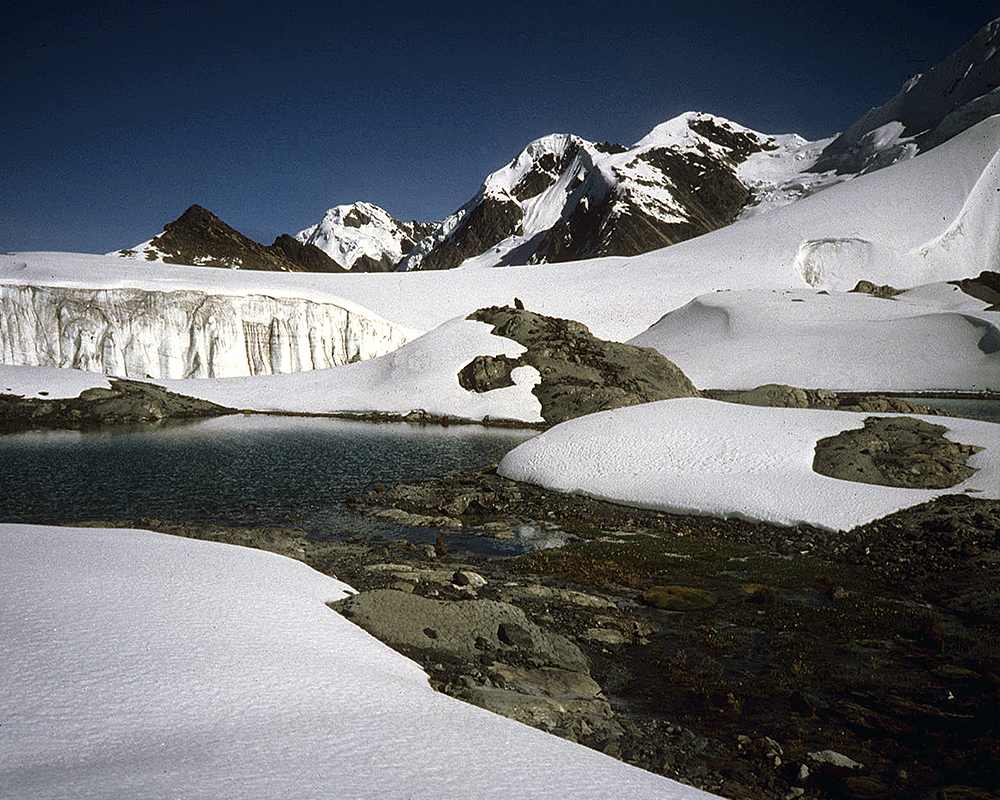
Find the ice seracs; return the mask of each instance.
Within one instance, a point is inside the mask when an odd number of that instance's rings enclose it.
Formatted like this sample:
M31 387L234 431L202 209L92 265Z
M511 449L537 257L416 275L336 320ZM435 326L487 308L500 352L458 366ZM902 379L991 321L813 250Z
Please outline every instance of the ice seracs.
M349 301L315 292L275 292L276 286L255 293L229 271L222 272L226 280L214 279L219 271L145 264L122 272L120 260L93 256L56 256L69 281L45 280L24 262L0 255L0 359L4 364L69 368L140 379L221 377L270 374L322 369L387 354L411 338L412 334ZM147 279L131 286L124 279L129 272L143 274ZM170 283L169 276L186 275L186 288ZM89 274L81 287L73 277L78 268ZM101 282L101 271L107 269L109 281ZM158 277L167 285L156 287Z

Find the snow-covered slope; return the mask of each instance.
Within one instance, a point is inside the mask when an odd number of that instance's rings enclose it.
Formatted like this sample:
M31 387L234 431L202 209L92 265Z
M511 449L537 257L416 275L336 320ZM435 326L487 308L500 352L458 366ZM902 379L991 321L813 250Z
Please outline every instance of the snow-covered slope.
M709 800L709 795L433 691L421 669L324 605L349 593L350 587L288 558L252 549L131 530L67 529L0 524L0 636L5 644L0 666L0 720L0 796L13 800L137 798L225 798L229 800L275 800L496 798L605 800L612 797Z
M328 209L318 223L296 234L295 238L303 243L315 245L345 268L367 272L392 270L412 249L415 243L429 233L434 226L428 223L402 222L393 218L383 209L365 201Z
M534 423L542 421L539 400L530 392L540 377L533 367L519 367L511 374L516 385L480 394L463 389L458 382L458 372L478 355L518 357L525 349L509 339L492 335L491 326L459 317L446 323L383 357L326 370L260 377L194 381L184 380L160 382L173 391L200 397L234 408L297 413L351 412L355 413L380 412L403 415L416 411L475 420L504 419ZM7 377L0 367L0 382Z
M966 300L956 307L945 307L944 297L922 292L912 299L905 294L889 300L856 293L820 293L813 291L736 291L706 294L669 313L629 343L654 348L668 356L700 388L748 389L768 382L845 391L892 391L949 389L1000 391L1000 313L982 311L985 305L950 287Z
M533 141L512 162L488 176L477 194L446 220L399 265L402 270L451 268L463 264L481 266L565 261L607 255L633 255L696 236L729 223L748 200L748 192L735 175L736 166L753 153L778 147L770 138L713 115L690 112L662 124L630 148L608 144L596 144L568 134L555 134Z
M912 77L895 97L884 105L873 109L827 146L812 168L816 172L834 170L844 175L868 172L928 150L987 117L1000 112L1000 18L986 25L968 42L926 73Z
M946 425L948 439L985 448L967 461L979 471L957 486L940 490L893 488L830 478L812 471L816 441L845 430L863 427L864 415L847 412L743 406L698 398L683 398L602 412L565 422L518 446L501 461L499 472L509 478L630 505L682 513L708 514L788 525L802 522L833 530L847 530L895 511L933 499L937 495L967 491L980 498L1000 498L1000 425L970 420L920 417L933 423Z

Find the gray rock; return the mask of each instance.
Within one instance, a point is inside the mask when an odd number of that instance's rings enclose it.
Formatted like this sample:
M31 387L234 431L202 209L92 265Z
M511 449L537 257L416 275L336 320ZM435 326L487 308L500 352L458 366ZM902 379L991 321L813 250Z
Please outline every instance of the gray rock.
M864 420L864 428L848 430L817 442L812 469L819 474L844 480L895 487L937 489L952 487L970 477L976 470L966 464L967 458L982 448L954 442L943 437L946 427L910 417L870 418Z
M440 601L392 590L374 590L359 593L331 604L333 608L382 641L397 649L433 652L452 659L475 660L480 656L484 645L497 651L520 650L550 665L573 671L589 673L588 663L578 647L562 636L542 629L529 620L523 611L507 603L489 600ZM427 628L435 632L434 638L426 634Z
M851 291L855 293L866 293L878 298L886 299L890 299L904 291L888 285L878 285L866 280L860 280Z

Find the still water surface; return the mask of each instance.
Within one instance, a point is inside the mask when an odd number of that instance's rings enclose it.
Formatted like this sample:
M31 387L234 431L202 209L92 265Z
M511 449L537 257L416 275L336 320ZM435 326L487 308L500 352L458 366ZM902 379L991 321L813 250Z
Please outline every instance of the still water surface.
M441 475L489 464L532 435L528 432L463 426L446 428L388 424L383 425L327 419L254 416L233 416L165 428L91 432L51 431L0 436L0 521L63 524L90 521L134 521L141 517L235 525L294 525L318 537L377 530L380 524L346 511L343 499L379 484Z

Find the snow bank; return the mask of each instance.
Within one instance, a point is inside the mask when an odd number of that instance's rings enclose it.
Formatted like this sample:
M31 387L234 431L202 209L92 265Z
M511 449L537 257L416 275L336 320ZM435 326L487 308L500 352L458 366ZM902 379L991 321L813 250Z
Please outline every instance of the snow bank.
M802 409L760 408L687 397L609 411L565 422L518 446L501 461L499 472L507 478L635 506L674 512L730 517L787 525L806 523L828 529L845 530L943 494L969 491L976 497L1000 499L1000 426L992 423L929 416L920 418L949 427L947 438L988 448L968 460L979 472L954 488L942 490L900 489L839 480L814 473L811 466L816 441L848 429L862 428L865 414Z
M268 411L318 413L335 412L379 412L403 414L418 409L437 415L451 415L478 420L487 417L542 422L539 402L531 392L539 379L538 371L531 367L520 367L511 374L516 385L480 394L467 391L458 384L458 372L477 355L505 355L517 358L525 349L511 340L493 335L491 326L459 317L387 355L331 369L280 375L214 380L160 381L168 389L232 407Z
M704 295L667 315L629 343L655 348L680 367L699 388L747 389L766 383L783 383L801 387L867 391L958 390L1000 390L1000 313L982 311L985 304L961 293L956 287L937 285L938 289L905 293L892 300L852 293L837 294L803 291L760 291L722 292ZM963 299L954 299L956 290Z
M0 524L0 543L6 556L0 564L0 632L6 649L1 664L0 796L30 800L46 798L296 798L555 798L704 798L708 795L431 691L419 668L324 606L350 588L291 559L255 550L140 531L54 528Z
M104 375L79 370L44 367L10 366L0 365L0 394L10 394L39 399L76 398L84 391L91 388L110 388L110 383Z

